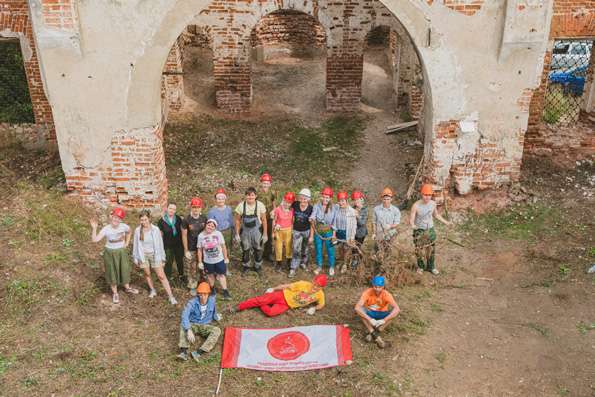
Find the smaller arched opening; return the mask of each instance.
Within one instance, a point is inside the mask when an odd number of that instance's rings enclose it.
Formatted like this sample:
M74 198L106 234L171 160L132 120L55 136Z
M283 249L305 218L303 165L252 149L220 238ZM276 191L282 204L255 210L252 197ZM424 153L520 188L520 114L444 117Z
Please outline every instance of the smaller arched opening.
M295 114L318 112L324 109L325 87L326 37L324 28L315 17L301 11L282 9L270 13L262 17L251 31L250 39L253 95L252 110L256 112L283 112Z

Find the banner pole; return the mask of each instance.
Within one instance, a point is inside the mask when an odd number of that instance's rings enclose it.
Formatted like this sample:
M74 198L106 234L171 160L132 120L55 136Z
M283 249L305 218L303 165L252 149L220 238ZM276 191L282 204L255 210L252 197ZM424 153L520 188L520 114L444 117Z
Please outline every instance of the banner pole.
M218 380L218 384L217 386L215 396L219 395L219 393L221 385L222 380L223 368L220 368L219 376Z

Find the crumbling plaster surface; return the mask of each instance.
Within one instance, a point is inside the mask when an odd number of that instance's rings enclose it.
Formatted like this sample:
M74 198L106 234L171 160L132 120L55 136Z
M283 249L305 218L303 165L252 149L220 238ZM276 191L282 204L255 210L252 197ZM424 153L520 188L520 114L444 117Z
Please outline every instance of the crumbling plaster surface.
M236 8L214 13L215 2L204 0L173 0L81 1L77 4L79 27L76 41L71 34L60 34L44 26L39 10L39 0L32 0L31 5L35 32L50 101L53 109L61 158L67 176L77 169L92 169L112 166L109 150L114 132L156 127L161 123L160 89L161 73L168 53L179 34L189 24L213 24L227 35L214 36L215 52L243 58L246 46L236 44L248 44L250 31L262 16L276 9L291 8L315 15L327 32L327 47L339 47L347 36L339 29L328 30L334 18L344 16L325 13L329 2L296 1L284 0L234 3ZM486 2L474 16L463 15L435 1L431 6L420 0L381 0L382 4L395 15L405 28L416 46L423 67L426 102L424 120L426 131L426 157L434 159L433 181L438 185L445 184L455 157L470 152L484 138L502 147L502 153L513 161L523 153L518 141L518 133L526 129L528 113L516 104L524 89L537 87L538 71L545 49L551 11L551 0L527 1L523 11L542 24L533 26L504 25L505 17L510 18L510 2L525 4L524 0L499 0ZM477 128L468 138L460 131L462 145L435 146L436 127L443 121L464 119L476 114ZM504 57L499 57L503 38L523 36L507 33L506 29L532 29L533 45L516 47ZM367 15L351 16L346 25L368 22L371 18ZM373 26L369 24L362 31L362 39ZM382 25L382 17L377 15L374 23ZM535 37L544 37L539 43Z

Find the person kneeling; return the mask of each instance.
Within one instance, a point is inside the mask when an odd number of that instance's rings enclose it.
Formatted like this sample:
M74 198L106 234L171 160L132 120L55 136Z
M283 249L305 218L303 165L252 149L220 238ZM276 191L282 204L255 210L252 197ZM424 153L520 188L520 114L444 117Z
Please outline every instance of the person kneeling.
M368 332L365 339L370 343L373 339L380 348L385 348L385 343L380 336L381 333L392 319L397 316L400 310L394 298L385 288L385 279L381 276L375 276L372 281L372 287L363 292L359 300L355 306L355 311L361 318Z
M222 332L219 327L211 324L214 321L221 322L221 315L217 313L215 296L210 295L211 291L209 284L205 282L201 282L197 288L197 296L189 300L181 316L181 321L179 337L179 342L180 352L177 357L184 361L188 360L188 349L196 340L195 333L206 339L199 349L190 353L191 357L198 362L201 356L211 351L215 346Z
M312 283L307 281L299 281L289 284L283 284L266 290L265 294L251 298L239 303L236 307L229 308L232 313L252 308L259 307L264 314L269 317L273 317L281 314L288 310L307 306L316 302L316 306L310 307L307 311L308 315L313 315L317 310L321 310L325 305L325 298L322 288L326 286L327 282L327 275L318 275L314 278Z

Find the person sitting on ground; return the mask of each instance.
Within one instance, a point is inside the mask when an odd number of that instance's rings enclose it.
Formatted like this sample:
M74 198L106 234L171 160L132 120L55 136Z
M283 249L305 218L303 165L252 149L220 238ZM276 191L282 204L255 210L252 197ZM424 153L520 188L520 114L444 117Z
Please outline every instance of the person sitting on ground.
M211 294L211 289L207 282L201 282L197 288L197 296L190 299L186 305L182 313L179 334L179 344L180 352L177 357L184 361L188 361L188 350L192 344L196 341L195 333L206 339L202 345L197 350L190 353L191 357L198 362L200 357L211 351L215 346L222 332L219 327L211 324L214 321L221 321L221 315L217 313L215 296Z
M299 193L299 201L292 204L292 208L294 212L294 216L292 236L293 243L292 248L292 258L290 271L288 277L291 278L295 277L298 266L304 270L308 270L309 254L309 245L313 244L314 234L313 225L309 220L314 208L310 205L311 191L307 188L303 188Z
M257 307L268 317L272 317L280 315L288 310L308 306L316 302L316 306L310 306L306 312L310 315L314 315L317 310L321 310L325 305L325 299L323 289L327 283L327 277L323 273L314 277L313 282L303 281L299 281L289 284L283 284L266 290L265 294L251 298L239 303L236 307L231 307L230 310L233 313Z
M397 235L397 228L400 224L401 214L399 209L392 204L394 193L389 187L383 189L381 195L382 203L373 208L373 235L372 237L375 243L375 250L377 251L382 248L386 249L391 246L394 239Z
M158 227L151 223L150 214L149 210L142 210L139 215L140 225L135 229L133 243L133 260L136 265L143 269L145 278L150 291L149 298L154 298L157 294L153 284L151 273L151 269L153 269L161 283L169 298L170 304L175 305L178 303L173 295L170 285L163 268L165 260L165 254L161 232Z
M368 208L365 204L365 199L362 192L356 190L351 193L351 198L353 202L353 207L356 212L357 226L355 235L355 239L359 247L353 248L351 265L352 269L356 269L361 259L361 250L365 239L368 234L367 222L368 218Z
M110 286L112 293L112 301L115 305L119 303L118 285L123 285L126 292L133 294L139 294L138 290L130 286L130 273L131 269L126 248L128 247L131 238L130 227L121 221L125 218L125 212L120 208L114 208L111 214L110 224L105 226L97 233L98 222L93 218L90 222L92 229L92 241L96 243L100 241L105 237L106 241L103 253L103 257L105 269L105 277L106 281Z
M200 233L197 239L197 249L198 265L199 269L204 270L207 276L208 282L214 294L215 290L215 278L219 281L222 289L223 299L228 300L232 298L227 288L227 279L226 281L227 265L229 262L228 254L223 235L217 229L217 222L213 219L208 219L204 231Z
M435 266L435 247L436 235L433 220L434 216L439 220L446 225L451 225L451 223L445 219L438 213L436 202L432 200L433 191L432 186L428 184L424 184L421 188L422 199L415 202L412 207L410 217L410 224L413 229L413 237L417 261L417 272L421 274L424 269L430 272L434 275L438 275L439 273ZM428 260L424 263L424 259Z
M197 268L197 240L199 235L204 229L206 224L207 218L201 213L204 206L203 200L198 197L193 197L190 203L190 214L182 220L181 225L182 242L184 250L184 259L188 276L188 280L187 287L193 296L196 292L197 283L201 278L200 272Z
M236 215L235 222L235 238L242 248L242 275L250 268L251 253L253 253L254 259L254 269L260 276L263 259L263 246L268 240L268 228L266 216L267 211L264 204L256 199L256 189L250 186L245 192L245 200L239 203L235 210Z
M276 270L281 272L283 266L282 262L285 257L287 263L287 267L290 267L290 263L292 256L292 228L294 215L294 211L291 207L295 200L295 196L293 192L286 192L280 205L275 208L272 212L273 235L276 266Z
M362 320L368 332L365 338L368 342L374 341L381 348L385 348L385 343L379 334L385 329L389 322L399 314L400 310L393 296L385 288L385 278L382 276L375 276L372 281L372 287L364 291L355 306L355 310L357 314Z
M336 231L336 239L340 241L338 258L339 257L344 263L346 252L349 247L353 248L355 245L355 237L357 226L357 215L355 210L348 204L348 193L344 191L337 192L338 208L333 226ZM345 263L342 264L341 271L343 273L347 271L347 267ZM330 276L334 276L334 267L328 270Z

